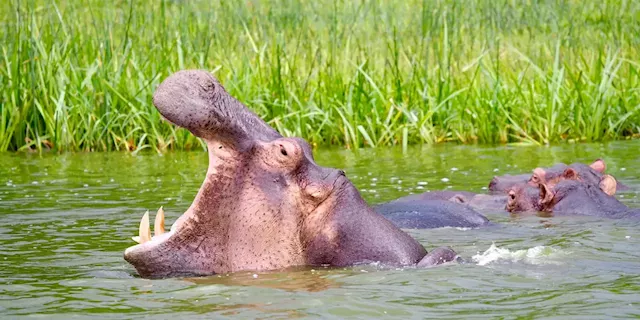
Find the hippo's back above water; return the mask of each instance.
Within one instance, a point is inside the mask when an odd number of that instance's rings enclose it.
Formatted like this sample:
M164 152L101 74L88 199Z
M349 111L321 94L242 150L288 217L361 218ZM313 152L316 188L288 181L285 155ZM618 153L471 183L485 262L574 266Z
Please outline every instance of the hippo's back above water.
M422 229L448 227L457 227L472 228L490 225L489 221L486 217L465 205L445 200L426 200L422 201L394 201L374 206L374 210L382 215L400 228L409 229Z
M426 192L419 194L414 194L410 195L394 200L394 202L416 202L438 200L452 200L457 197L461 197L469 199L477 195L475 193L466 191L448 190L438 191Z

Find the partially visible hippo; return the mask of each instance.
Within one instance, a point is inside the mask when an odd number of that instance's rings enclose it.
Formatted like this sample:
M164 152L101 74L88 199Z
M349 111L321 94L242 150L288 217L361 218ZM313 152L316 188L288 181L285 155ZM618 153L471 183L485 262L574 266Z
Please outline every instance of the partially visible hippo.
M453 198L450 198L450 201L453 201L467 205L482 213L497 213L504 212L508 197L504 195L477 194L471 197L466 197L459 195Z
M585 182L594 186L599 186L604 174L606 167L604 160L600 159L596 159L592 164L588 165L581 163L574 163L568 166L560 167L560 166L547 169L543 168L538 168L534 169L533 173L528 183L533 186L537 186L541 184L553 185L562 180L577 180ZM628 190L628 187L621 183L616 181L616 184L611 186L606 190L602 190L610 195L614 195L617 190Z
M509 175L499 176L495 176L491 181L488 188L490 192L495 194L506 193L514 186L524 183L528 183L532 186L536 187L541 183L550 183L555 184L560 180L569 179L580 180L597 186L605 172L606 168L606 163L601 159L597 159L589 165L582 163L574 163L570 165L559 163L549 168L543 168L539 167L534 169L532 174ZM630 188L617 181L616 190L627 190ZM615 193L615 190L609 190L611 192Z
M495 176L490 182L488 188L489 192L493 194L504 194L508 192L513 186L527 183L531 177L531 174L525 174L511 175L507 174L502 176Z
M420 243L369 207L343 171L319 166L315 163L309 146L303 139L283 137L229 94L208 71L188 70L175 73L163 81L154 93L153 104L167 120L188 130L205 141L208 147L209 164L205 179L191 206L172 226L169 232L164 232L164 216L155 224L156 234L151 238L148 215L144 216L140 226L140 243L125 250L124 257L142 277L151 278L178 276L197 276L248 270L271 270L294 266L344 266L373 262L399 266L414 265L427 266L453 260L456 255L450 248L438 249L428 254Z
M392 201L396 202L400 201L407 202L423 201L436 200L450 200L454 202L460 202L453 199L456 198L464 198L469 199L477 195L476 193L466 191L446 190L440 191L430 191L418 194L414 194L405 196Z
M466 205L481 213L489 213L504 212L507 199L507 195L498 195L478 194L466 191L446 190L441 191L431 191L407 196L391 201L394 203L400 202L409 203L424 203L439 200L444 200ZM456 207L449 206L445 209L454 210ZM428 205L429 207L437 205L435 203ZM455 214L449 214L451 220ZM437 210L442 212L443 207Z
M472 228L486 226L490 224L489 220L484 216L471 208L465 205L447 200L415 200L405 201L402 197L400 199L374 206L373 209L382 215L400 228L409 229L420 229L450 227L461 227Z
M509 212L521 212L538 211L542 211L540 205L540 191L538 187L534 187L526 183L523 183L512 186L508 192L506 204L505 209Z
M508 201L507 210L511 212L536 211L551 213L554 215L582 215L604 217L617 219L620 218L640 218L640 209L631 209L617 200L615 197L603 192L602 188L583 181L573 180L561 180L553 186L546 184L542 184L537 187L525 186L516 187L517 192L510 192ZM609 175L604 175L602 179L602 184L615 184L615 179Z

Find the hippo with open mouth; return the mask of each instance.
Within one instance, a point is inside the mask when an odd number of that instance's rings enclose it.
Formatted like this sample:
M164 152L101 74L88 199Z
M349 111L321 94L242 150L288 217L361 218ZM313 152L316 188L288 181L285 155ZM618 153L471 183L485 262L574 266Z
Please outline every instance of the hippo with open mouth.
M396 266L431 266L456 259L456 254L450 248L439 248L428 254L420 243L370 208L342 170L321 167L315 163L310 147L304 140L297 138L285 138L228 93L209 72L198 70L184 70L171 75L160 84L153 96L153 103L162 115L173 124L183 127L204 140L208 146L209 164L205 179L191 206L172 226L168 232L164 232L164 215L161 211L156 217L155 235L151 238L148 213L144 216L140 226L139 243L125 250L124 257L142 277L151 278L182 276L201 276L245 270L264 271L296 266L343 266L375 262Z

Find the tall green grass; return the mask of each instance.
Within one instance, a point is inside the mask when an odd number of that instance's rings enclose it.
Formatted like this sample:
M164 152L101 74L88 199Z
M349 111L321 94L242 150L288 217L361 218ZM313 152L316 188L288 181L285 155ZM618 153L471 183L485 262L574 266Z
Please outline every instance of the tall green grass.
M190 149L204 146L184 129L177 129L163 122L150 101L154 89L168 74L187 67L212 70L232 94L249 106L284 135L304 137L314 145L338 144L348 147L398 145L452 141L467 143L552 143L565 140L592 141L637 136L640 132L640 2L627 0L459 1L418 0L400 1L277 0L257 1L79 1L9 0L0 5L0 151L44 149L89 151Z

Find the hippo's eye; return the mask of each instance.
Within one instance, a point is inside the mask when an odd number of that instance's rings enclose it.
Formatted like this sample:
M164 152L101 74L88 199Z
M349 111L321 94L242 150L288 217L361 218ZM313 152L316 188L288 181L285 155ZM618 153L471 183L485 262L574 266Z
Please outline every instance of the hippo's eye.
M284 139L282 141L278 141L272 144L269 151L273 157L267 157L269 158L277 163L282 168L287 170L294 169L297 165L301 163L301 151L297 146L295 141L288 141Z
M538 182L539 178L535 175L533 176L532 176L531 180L534 182Z

